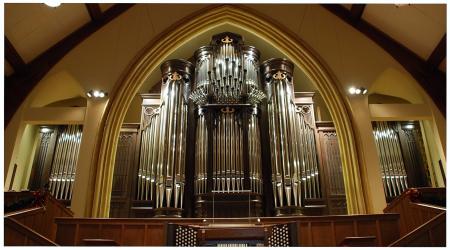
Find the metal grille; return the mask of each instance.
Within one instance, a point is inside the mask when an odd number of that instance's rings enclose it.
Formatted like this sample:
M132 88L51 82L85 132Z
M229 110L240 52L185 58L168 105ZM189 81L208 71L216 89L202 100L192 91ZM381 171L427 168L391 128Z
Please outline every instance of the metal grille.
M176 229L175 230L175 246L186 247L190 247L197 246L197 231L192 228L178 225Z
M267 238L267 243L269 247L286 247L290 246L289 228L287 224L282 225L273 226L272 228L271 235Z

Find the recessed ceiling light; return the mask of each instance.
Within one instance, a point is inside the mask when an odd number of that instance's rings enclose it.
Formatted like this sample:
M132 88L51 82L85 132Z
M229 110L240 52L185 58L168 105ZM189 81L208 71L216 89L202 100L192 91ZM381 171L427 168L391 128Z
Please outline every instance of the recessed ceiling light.
M350 87L348 90L351 95L364 95L368 93L368 90L366 88L362 87L354 88L356 87Z
M40 132L43 133L48 133L52 131L50 128L46 127L41 127Z
M101 90L91 90L86 93L86 96L90 98L94 98L98 99L103 98L107 96L107 93L105 91Z
M47 6L55 8L61 5L61 2L57 0L48 0L43 3L47 5Z
M355 87L350 87L348 91L349 91L349 93L353 95L354 93L355 95L356 89Z

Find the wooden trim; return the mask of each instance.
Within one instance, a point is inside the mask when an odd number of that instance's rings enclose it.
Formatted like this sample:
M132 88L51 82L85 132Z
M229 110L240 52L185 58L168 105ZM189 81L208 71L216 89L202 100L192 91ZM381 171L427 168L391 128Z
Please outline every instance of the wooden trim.
M446 56L446 34L444 34L444 35L433 51L429 57L427 61L427 63L431 65L432 67L437 68Z
M98 3L86 3L85 5L88 12L90 16L92 21L98 21L102 16L102 12Z
M445 229L446 217L446 212L442 212L426 223L417 228L401 238L389 245L391 247L397 247L408 246L408 242L409 243L417 238L418 238L423 234L427 234L432 235L431 230L435 227L442 223L444 223L444 227ZM425 245L422 247L429 246L429 247L436 246L445 246L445 241L443 242L437 242L438 245L434 242L432 237L429 237L430 245ZM443 235L446 235L444 231ZM411 246L415 246L417 245L413 245Z
M12 212L5 214L5 218L8 217L19 217L25 215L31 215L40 213L44 211L45 211L44 207L35 207L33 208L25 209L13 212Z
M101 18L94 22L90 22L84 25L51 47L27 64L23 71L17 72L10 76L5 78L5 127L7 126L14 114L31 91L50 70L55 65L67 54L75 47L95 32L126 11L135 4L116 4L102 14Z
M350 11L351 17L352 17L354 21L360 21L361 18L363 14L364 10L366 6L366 4L352 4Z
M215 224L208 224L203 221L204 218L130 218L106 219L84 218L57 218L58 232L57 242L62 245L73 244L74 233L67 235L66 230L72 232L79 227L79 232L76 238L77 245L83 238L83 236L94 230L96 226L102 225L113 230L108 237L101 233L99 237L111 239L122 245L130 246L139 243L145 246L154 245L170 245L171 239L170 229L174 224L192 227L200 231L205 229L205 234L200 233L199 238L213 234L217 235L218 231L222 231L221 237L236 236L237 232L252 229L258 229L279 224L289 224L290 235L293 240L297 238L297 242L292 241L292 245L305 246L337 246L344 237L367 236L376 235L380 237L378 243L385 246L399 238L399 228L395 226L399 218L398 214L379 214L375 215L337 216L306 216L284 217L262 217L260 222L248 223L248 218L225 218L215 219ZM133 236L125 232L119 232L127 228L134 228ZM389 230L388 234L379 234L384 230ZM212 223L212 218L207 218L207 222ZM360 223L366 226L354 227ZM367 225L374 229L367 231ZM339 224L339 228L332 227ZM322 234L327 232L326 237ZM361 230L356 232L353 230ZM327 235L330 233L335 235Z
M177 223L181 222L186 223L199 223L204 224L203 220L212 221L212 218L95 218L73 217L57 217L54 221L58 224L71 224L75 221L79 224L94 224L98 223L117 224L121 224L125 223L130 224L140 224L157 225L164 222L173 223ZM368 220L373 220L382 216L383 219L390 219L388 220L398 219L399 215L394 213L386 213L384 214L369 214L365 215L361 214L357 215L339 215L317 216L269 217L261 217L260 219L261 223L267 223L275 221L278 222L291 222L295 221L304 222L323 222L357 220L361 221ZM220 223L237 224L248 223L248 218L215 218L215 223Z
M30 241L27 239L30 239L36 242L40 245L53 246L58 246L58 245L40 234L24 225L18 221L10 217L6 217L4 218L5 228L10 227L26 237L27 238L26 242ZM8 236L9 235L5 235L5 240ZM28 244L23 244L26 245L30 245Z
M6 60L10 63L13 68L15 72L21 71L26 65L25 61L22 58L13 45L5 35L5 56Z
M377 44L387 52L405 68L414 78L431 98L439 109L444 117L446 116L446 74L440 71L436 68L431 67L428 63L412 51L372 25L364 20L355 21L349 10L339 4L322 4L323 7L360 32Z

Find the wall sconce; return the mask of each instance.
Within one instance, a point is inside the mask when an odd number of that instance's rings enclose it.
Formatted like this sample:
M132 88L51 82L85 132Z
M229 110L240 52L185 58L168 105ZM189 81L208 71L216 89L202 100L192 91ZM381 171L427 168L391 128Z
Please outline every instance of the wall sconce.
M350 87L348 90L351 95L363 95L367 94L368 90L366 88L362 87L357 88L353 87Z
M102 90L91 90L86 93L87 97L91 98L100 99L105 97L109 94Z

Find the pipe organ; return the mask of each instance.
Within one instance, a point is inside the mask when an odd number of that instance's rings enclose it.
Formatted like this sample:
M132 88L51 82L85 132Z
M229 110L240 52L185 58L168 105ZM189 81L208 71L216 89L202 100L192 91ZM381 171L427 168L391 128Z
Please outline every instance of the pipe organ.
M430 174L428 170L424 148L420 131L420 126L418 122L388 122L382 121L373 123L373 132L379 157L385 195L388 202L400 194L409 187L421 187L430 186Z
M251 216L304 214L305 208L325 204L322 184L317 137L312 96L307 97L308 102L298 100L294 93L293 82L293 63L285 59L271 59L260 64L260 52L254 47L244 44L243 38L237 34L226 32L213 36L209 45L201 47L194 53L193 63L182 60L169 60L161 65L162 81L161 95L159 101L149 94L142 95L143 99L139 137L137 179L134 190L135 204L146 203L155 216L238 217Z
M36 155L33 164L31 181L29 187L32 189L47 188L56 199L64 201L68 204L71 200L75 178L76 169L82 134L82 126L78 125L65 125L52 127L46 126L42 126L40 130L38 147L36 150Z

